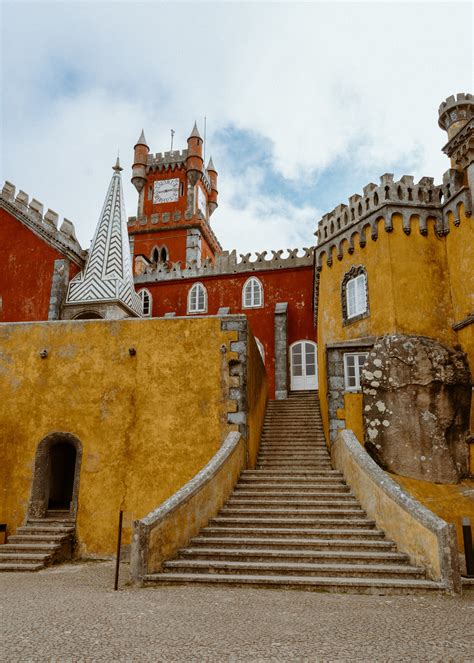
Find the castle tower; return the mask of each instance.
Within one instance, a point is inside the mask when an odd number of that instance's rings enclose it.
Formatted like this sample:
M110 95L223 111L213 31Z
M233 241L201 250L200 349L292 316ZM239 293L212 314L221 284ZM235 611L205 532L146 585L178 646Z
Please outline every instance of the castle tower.
M204 148L203 140L195 123L187 142L187 149L169 151L150 155L143 131L134 149L134 161L131 180L138 192L138 216L129 220L128 229L133 247L136 274L146 269L161 269L179 261L182 267L192 263L200 264L205 258L213 262L222 249L210 226L209 219L217 207L217 173L211 159L207 170L204 166L203 155Z
M63 319L85 319L96 318L119 319L127 317L141 317L142 307L140 297L135 293L131 262L121 179L121 169L118 157L113 174L93 239L84 271L79 273L70 283L66 300L63 310Z
M474 96L466 93L458 93L447 98L439 107L439 126L447 132L448 142L443 148L443 152L450 158L452 167L465 173L471 190L474 191Z

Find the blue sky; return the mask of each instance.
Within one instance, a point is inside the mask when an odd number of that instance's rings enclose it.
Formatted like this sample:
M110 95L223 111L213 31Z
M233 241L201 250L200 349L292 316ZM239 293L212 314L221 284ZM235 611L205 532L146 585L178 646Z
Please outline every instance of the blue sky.
M143 127L153 153L169 149L170 129L176 130L174 148L184 148L195 118L203 129L203 116L207 116L207 154L212 154L219 173L219 206L211 221L224 247L247 251L312 245L318 218L385 172L431 176L440 181L449 164L440 150L446 139L437 125L437 105L449 95L472 87L472 7L470 3L386 2L192 2L28 2L3 0L1 29L2 57L1 176L75 223L78 236L85 248L89 245L107 187L116 153L120 150L128 215L136 212L136 192L129 182L134 143Z

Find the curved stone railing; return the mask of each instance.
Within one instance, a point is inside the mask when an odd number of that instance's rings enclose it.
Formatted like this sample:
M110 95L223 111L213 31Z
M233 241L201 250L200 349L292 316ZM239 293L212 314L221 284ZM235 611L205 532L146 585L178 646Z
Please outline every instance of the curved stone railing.
M157 508L142 519L134 522L131 551L131 577L136 583L149 573L160 571L164 561L173 557L177 550L188 543L218 512L231 493L246 463L246 444L239 432L230 432L221 447L203 469L179 490Z
M331 449L331 454L335 469L342 471L346 481L369 516L397 545L400 551L408 554L412 563L423 566L431 578L442 583L448 593L459 593L461 588L461 582L457 552L455 525L447 523L421 504L385 473L368 454L357 439L351 430L341 430Z

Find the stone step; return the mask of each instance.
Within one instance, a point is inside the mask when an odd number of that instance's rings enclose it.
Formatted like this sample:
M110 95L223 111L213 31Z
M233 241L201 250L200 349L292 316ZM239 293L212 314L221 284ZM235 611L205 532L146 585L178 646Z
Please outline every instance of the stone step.
M394 542L383 539L347 538L341 539L308 537L299 539L295 537L280 538L274 537L225 536L221 536L217 535L200 535L192 539L189 544L195 548L202 547L242 549L247 549L253 547L284 551L290 548L294 551L310 549L308 552L327 551L329 547L331 552L356 551L368 552L387 551L397 551Z
M13 564L28 564L35 563L44 565L48 560L52 558L53 552L47 553L31 553L5 552L2 550L3 546L0 546L0 564L10 563Z
M379 578L319 577L276 575L269 576L257 574L247 576L242 574L174 573L164 573L162 574L150 574L145 577L145 584L153 585L180 584L200 584L238 586L250 586L266 588L275 587L287 589L303 589L309 591L366 594L389 594L396 595L417 594L425 592L445 592L443 584L428 580L399 578Z
M282 491L318 491L325 490L331 492L349 489L342 481L325 481L323 480L319 481L299 479L298 481L269 479L268 480L254 481L251 480L238 482L235 490L275 490L280 487Z
M323 472L303 470L293 470L290 472L285 472L281 470L269 470L265 471L259 470L244 470L239 477L246 479L255 477L262 478L266 477L279 478L283 478L288 475L291 478L295 478L299 476L306 477L310 477L312 476L317 477L321 476L335 478L342 478L342 472L335 470L331 470L327 472Z
M326 526L307 528L302 526L286 527L266 526L262 524L244 527L232 524L216 526L211 524L201 530L201 533L205 536L232 537L239 536L263 538L302 538L306 537L310 538L339 539L343 537L347 539L368 540L374 540L383 539L385 535L383 531L372 526L364 528L329 528Z
M258 489L253 486L249 488L242 488L235 490L231 499L268 499L278 501L286 501L290 502L302 500L334 500L347 501L356 499L350 491L348 487L344 492L343 488L333 491L327 490L310 491L292 490L278 491L266 489Z
M360 509L359 504L355 497L349 495L346 499L337 498L333 499L307 499L299 497L294 499L284 498L276 499L257 498L253 497L249 498L242 498L238 496L231 497L226 503L225 507L246 507L251 508L282 507L292 508L298 510L308 507L317 508L323 508L327 507L334 508L339 508L356 507Z
M0 563L0 572L27 572L36 571L44 568L43 563L34 563L34 562L22 564L20 563Z
M307 517L310 518L328 518L333 516L342 517L350 517L354 516L359 517L366 514L360 506L328 507L309 507L301 506L297 508L293 505L285 507L265 506L259 504L257 508L236 505L222 507L219 514L226 517L239 516L237 517L248 516L251 518L268 518L291 517L295 516L299 518Z
M48 517L41 519L28 519L26 526L29 530L32 527L51 527L56 529L60 528L67 528L70 530L74 530L75 524L75 520L56 519L53 517Z
M66 537L62 534L50 534L46 535L32 534L24 534L20 535L15 535L9 536L8 541L9 544L37 543L41 544L56 543L61 543Z
M3 552L18 553L47 554L54 553L57 549L57 545L54 543L10 543L11 537L10 537L7 544L0 546L0 551Z
M74 532L74 527L63 526L47 525L38 525L32 525L22 526L17 529L17 535L29 534L50 534L54 535L59 534L66 536Z
M424 569L415 566L399 564L364 564L322 563L316 562L312 564L292 562L260 562L242 561L198 560L177 559L163 563L163 571L179 571L187 573L225 573L249 575L253 573L269 575L279 575L283 573L300 576L324 576L328 575L332 577L346 576L357 577L372 577L389 576L415 578L421 578Z
M294 460L303 461L314 460L330 462L330 457L327 452L311 451L296 451L290 449L286 451L276 450L261 450L259 454L259 458L267 460L278 460L283 461Z
M303 461L298 459L274 460L270 459L266 460L260 460L259 458L257 465L257 469L283 469L287 468L288 470L293 469L299 469L330 470L333 468L328 460L307 460Z
M272 528L276 531L281 528L286 529L303 528L310 529L329 528L338 529L336 528L366 529L375 526L375 522L363 517L361 518L354 517L310 516L306 517L300 516L285 517L275 515L275 517L261 516L244 517L232 516L221 516L219 515L209 521L212 526L234 526L244 528L265 527Z
M407 555L394 551L379 551L319 550L295 550L291 549L259 548L201 547L187 547L178 551L178 559L206 560L210 559L222 561L264 562L269 561L307 563L320 563L359 564L366 562L372 564L381 564L402 563L410 561Z

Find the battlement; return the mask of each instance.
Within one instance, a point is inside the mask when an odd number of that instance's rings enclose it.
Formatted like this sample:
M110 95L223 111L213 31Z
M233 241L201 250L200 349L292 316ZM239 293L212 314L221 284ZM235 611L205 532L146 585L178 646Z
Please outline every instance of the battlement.
M421 234L426 234L428 218L434 219L438 235L448 234L449 230L448 212L454 214L454 224L460 223L458 206L461 201L465 204L466 214L471 215L471 203L467 188L463 185L463 174L455 169L450 169L444 174L442 184L436 186L432 177L424 177L416 184L413 176L405 175L395 182L393 174L387 173L381 176L379 186L371 182L363 188L363 194L353 194L349 199L348 204L340 204L333 210L323 216L318 225L316 235L318 239L317 252L317 266L321 266L322 254L326 252L329 265L332 260L332 249L336 248L337 257L342 260L344 239L346 239L349 253L354 251L354 237L358 235L361 247L365 245L368 228L373 239L377 238L378 221L383 218L385 230L390 233L393 229L393 215L398 214L402 216L404 233L410 234L412 217L417 217Z
M188 152L187 148L182 150L177 150L161 152L153 154L149 154L147 158L147 166L153 166L157 168L161 166L178 165L184 164L188 156Z
M474 114L474 95L467 93L458 93L456 96L452 95L448 97L445 101L441 103L438 110L439 120L439 126L446 131L453 123L461 121L468 121Z
M239 259L235 250L230 252L226 251L216 257L215 264L209 259L205 259L200 266L194 261L182 267L180 261L170 264L148 265L143 273L135 277L135 283L140 284L153 282L186 279L200 279L206 276L229 275L250 272L257 272L300 267L312 267L314 259L314 247L303 248L303 255L298 255L299 249L287 249L287 255L283 256L284 250L271 251L272 257L267 259L268 251L243 254L239 254Z
M43 204L34 198L30 199L28 194L21 190L16 193L16 186L6 180L0 195L0 206L20 220L34 232L38 234L61 252L67 253L74 262L82 267L84 263L87 252L82 249L76 237L74 223L64 217L59 227L59 216L54 210L48 209L45 214Z

